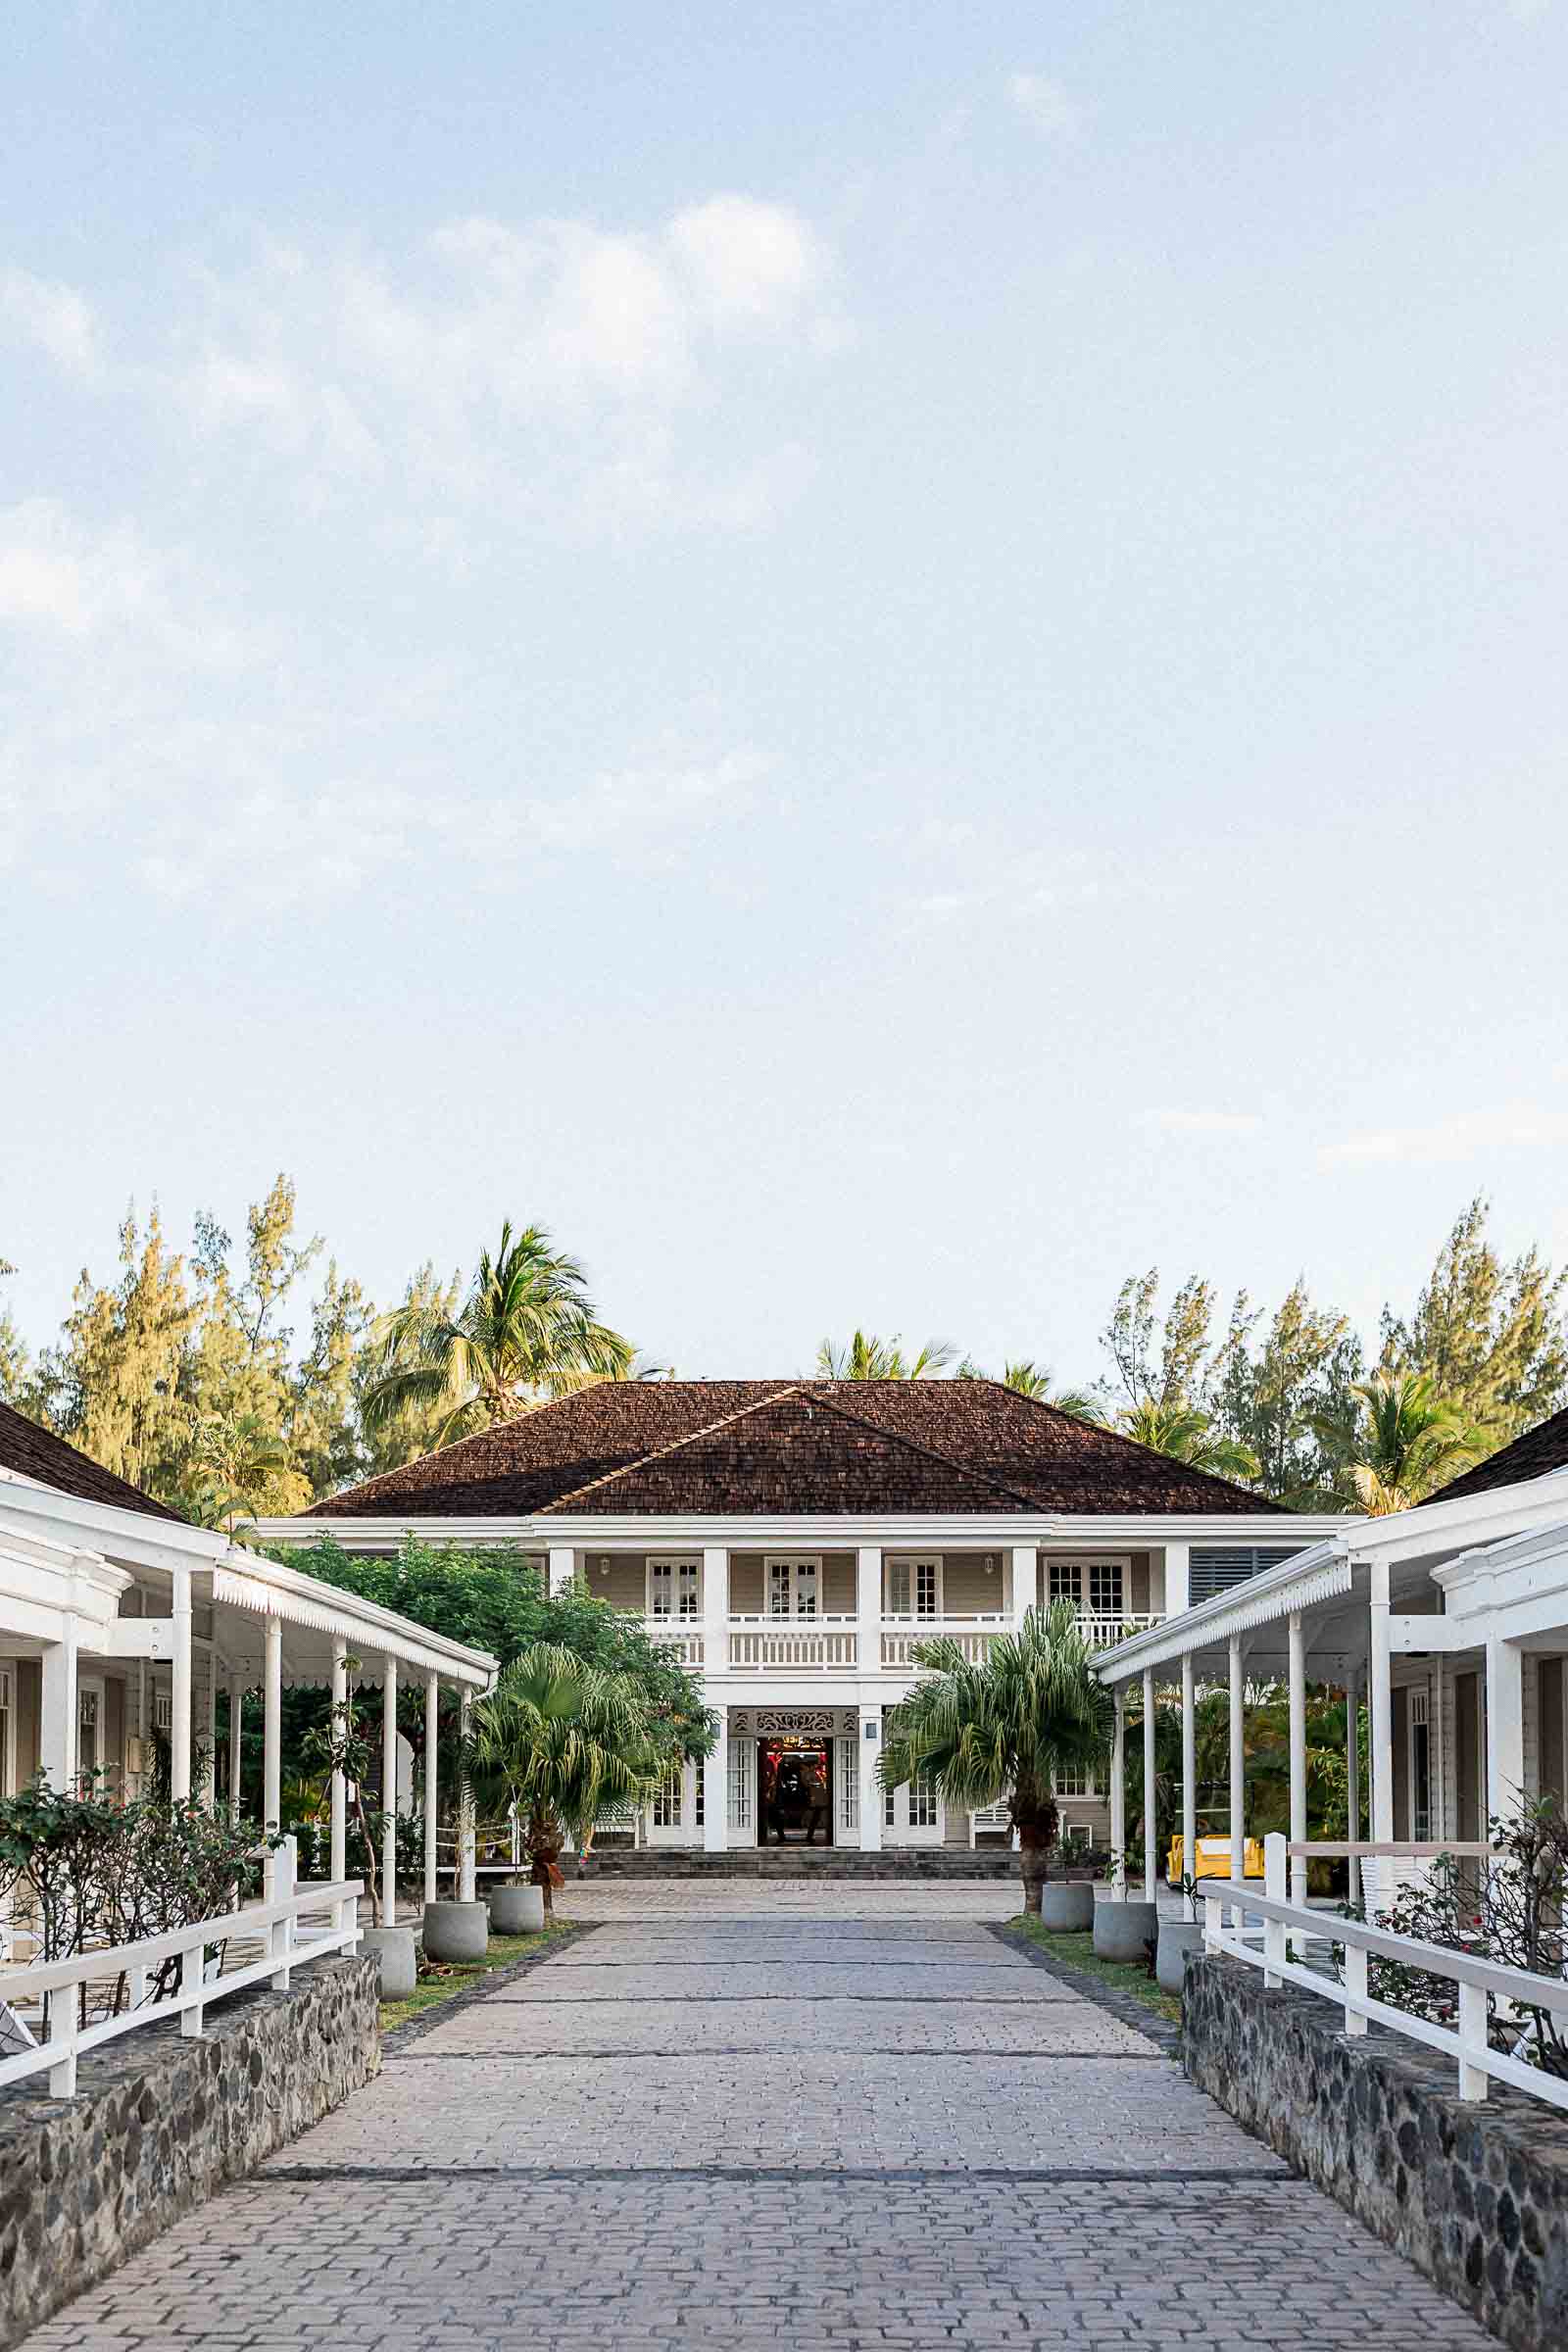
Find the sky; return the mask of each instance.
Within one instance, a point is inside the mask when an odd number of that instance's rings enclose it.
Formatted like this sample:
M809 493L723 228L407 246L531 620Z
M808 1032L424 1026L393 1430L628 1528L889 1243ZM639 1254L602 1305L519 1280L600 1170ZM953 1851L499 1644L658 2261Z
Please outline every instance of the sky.
M296 1178L301 1221L384 1303L422 1260L466 1269L503 1220L542 1222L586 1263L601 1310L683 1376L792 1373L856 1324L1085 1375L1123 1275L1200 1271L1272 1304L1298 1276L1364 1323L1412 1293L1460 1205L1486 1191L1499 1242L1568 1256L1566 376L1568 3L1478 0L1302 7L1051 0L959 7L680 0L564 7L25 3L7 14L0 120L0 1250L19 1269L0 1294L35 1346L52 1338L82 1265L106 1278L129 1199L184 1243L198 1207L234 1229L278 1168Z

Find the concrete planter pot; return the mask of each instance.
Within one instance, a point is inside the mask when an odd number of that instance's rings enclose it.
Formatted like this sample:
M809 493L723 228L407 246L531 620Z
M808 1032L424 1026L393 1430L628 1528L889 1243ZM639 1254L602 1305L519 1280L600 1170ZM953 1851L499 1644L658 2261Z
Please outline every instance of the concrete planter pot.
M1160 1920L1156 1955L1156 1981L1161 1990L1179 1995L1183 1992L1187 1954L1203 1949L1203 1923L1169 1918Z
M377 1960L381 1998L388 1999L403 1997L415 1991L416 1977L416 1959L414 1928L410 1926L391 1925L361 1930L361 1952Z
M1147 1960L1147 1945L1155 1942L1158 1930L1157 1905L1143 1899L1122 1901L1112 1899L1096 1904L1094 1916L1094 1951L1099 1958L1136 1965Z
M1085 1932L1093 1927L1096 1910L1095 1890L1091 1883L1048 1884L1042 1887L1041 1922L1045 1929L1057 1933Z
M426 1959L445 1962L469 1962L484 1958L488 1941L488 1913L483 1901L437 1900L424 1905L422 1945Z
M496 1886L489 1898L490 1924L495 1933L508 1936L542 1932L545 1924L543 1891L537 1885Z

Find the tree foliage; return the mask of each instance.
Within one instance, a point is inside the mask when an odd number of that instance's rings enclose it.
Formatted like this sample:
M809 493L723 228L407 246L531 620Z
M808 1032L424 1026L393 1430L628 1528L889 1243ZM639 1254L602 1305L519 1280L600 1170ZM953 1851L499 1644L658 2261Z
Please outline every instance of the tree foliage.
M826 1338L819 1344L815 1366L818 1377L838 1381L919 1380L937 1376L947 1368L955 1351L950 1343L936 1339L926 1340L912 1357L906 1356L901 1336L886 1340L857 1328L848 1343L839 1348Z

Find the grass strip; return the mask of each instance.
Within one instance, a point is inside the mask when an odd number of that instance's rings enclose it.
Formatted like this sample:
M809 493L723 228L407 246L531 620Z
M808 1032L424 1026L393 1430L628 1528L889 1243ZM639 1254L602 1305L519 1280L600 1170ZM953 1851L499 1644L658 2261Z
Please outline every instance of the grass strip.
M380 2025L383 2035L464 1992L479 1987L490 1976L535 1954L575 1932L574 1924L564 1921L548 1925L542 1933L507 1936L491 1935L484 1957L471 1963L438 1963L421 1961L419 1975L413 1994L380 2003Z
M1005 1922L1005 1933L1038 1947L1044 1954L1133 1998L1168 2024L1180 2026L1181 1999L1163 1992L1142 1966L1107 1961L1094 1951L1093 1932L1055 1933L1045 1930L1036 1918L1020 1915Z

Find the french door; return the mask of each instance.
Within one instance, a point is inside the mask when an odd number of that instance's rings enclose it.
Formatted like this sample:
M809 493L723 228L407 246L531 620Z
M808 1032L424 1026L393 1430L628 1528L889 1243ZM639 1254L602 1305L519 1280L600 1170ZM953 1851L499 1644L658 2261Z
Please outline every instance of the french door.
M771 1617L815 1617L819 1612L820 1564L815 1556L770 1556L765 1561L766 1612Z

